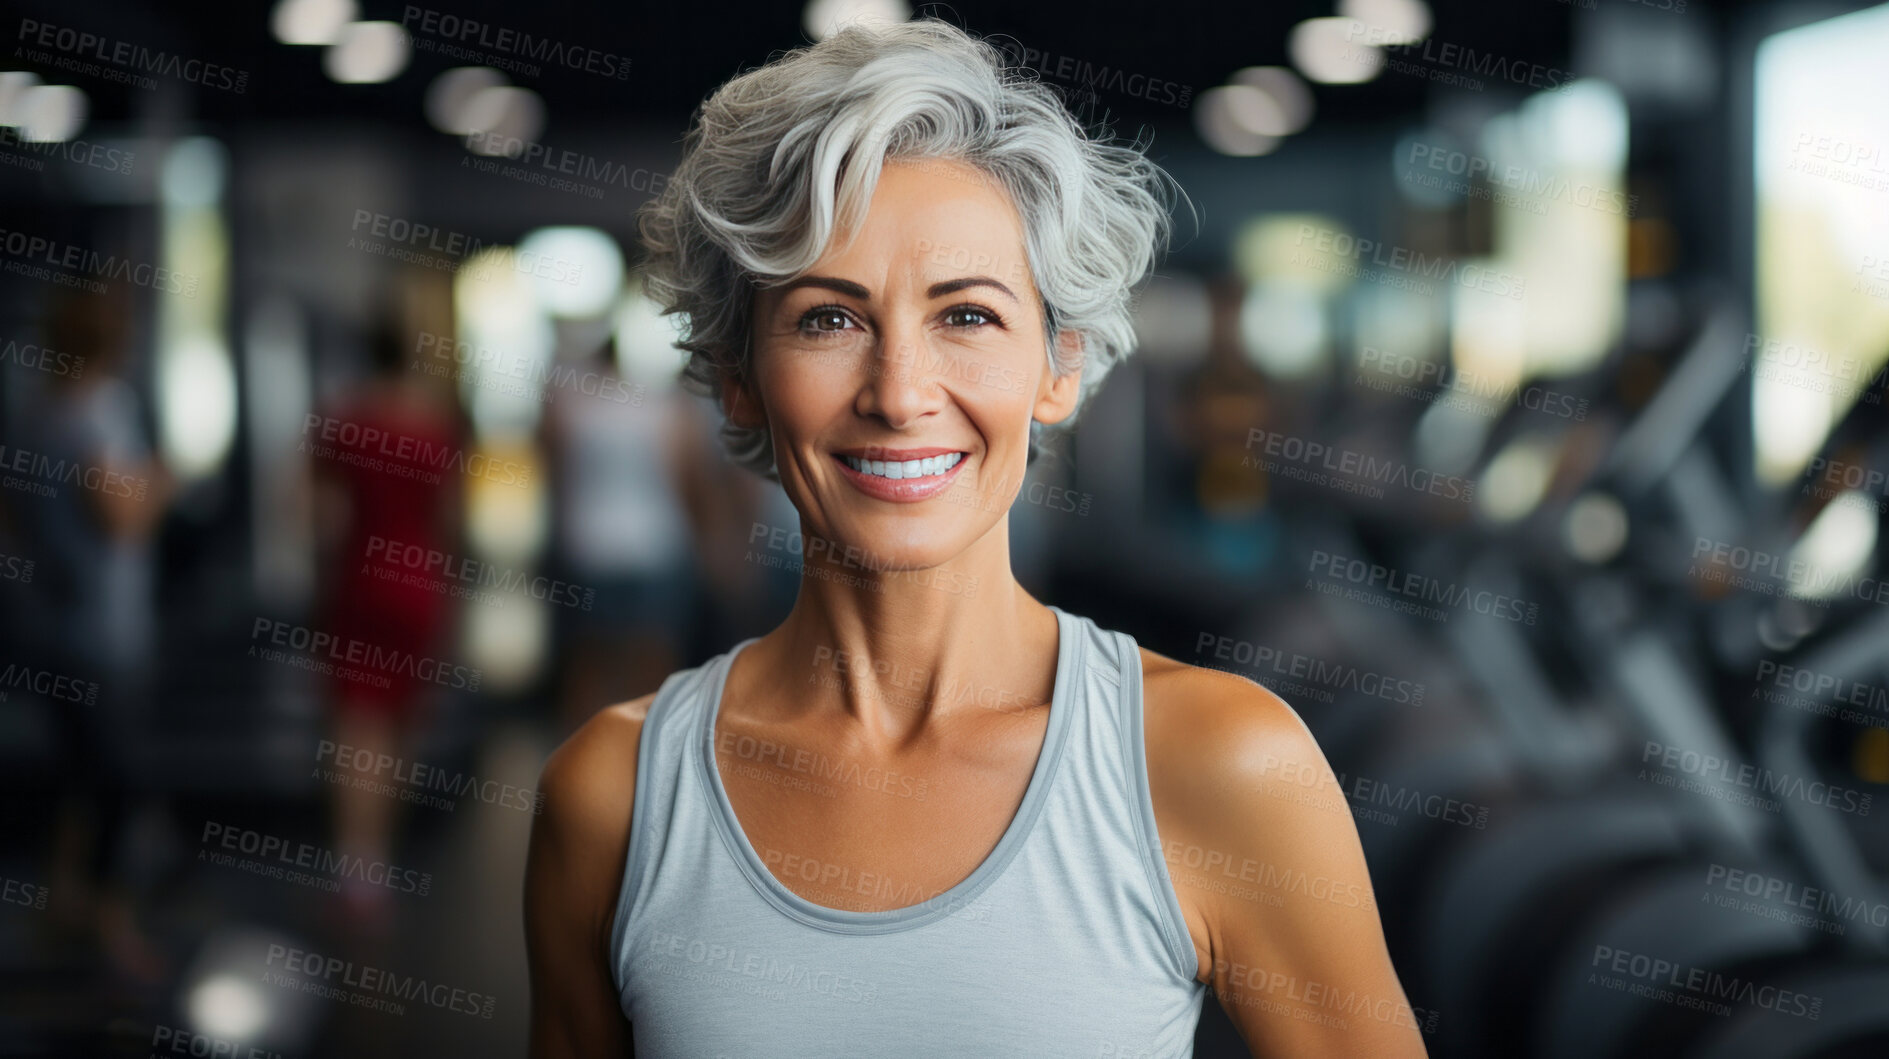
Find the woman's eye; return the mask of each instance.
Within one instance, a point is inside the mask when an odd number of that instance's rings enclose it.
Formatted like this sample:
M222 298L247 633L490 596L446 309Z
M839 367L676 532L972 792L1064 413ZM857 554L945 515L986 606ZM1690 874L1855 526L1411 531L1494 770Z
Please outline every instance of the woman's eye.
M947 310L946 321L949 326L958 327L974 327L981 324L998 322L994 314L976 307L964 306Z
M802 317L801 324L802 329L818 332L832 332L844 330L850 321L844 313L833 309L814 309Z

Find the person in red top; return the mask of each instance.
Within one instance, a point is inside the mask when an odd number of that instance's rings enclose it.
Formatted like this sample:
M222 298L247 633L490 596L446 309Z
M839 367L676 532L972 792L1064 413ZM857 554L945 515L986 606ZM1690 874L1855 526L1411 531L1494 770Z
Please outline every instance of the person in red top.
M396 546L456 554L462 486L452 468L427 455L454 451L462 435L457 407L438 378L405 369L402 330L392 314L385 314L370 343L375 373L324 412L342 425L313 460L322 528L330 545L317 626L345 643L358 642L385 658L440 659L446 650L453 601L437 578L388 558ZM410 664L337 666L330 683L335 742L361 751L398 756L428 687ZM370 861L388 861L398 802L381 794L337 785L336 840L340 851ZM371 927L385 923L387 889L365 884L345 890L351 909Z

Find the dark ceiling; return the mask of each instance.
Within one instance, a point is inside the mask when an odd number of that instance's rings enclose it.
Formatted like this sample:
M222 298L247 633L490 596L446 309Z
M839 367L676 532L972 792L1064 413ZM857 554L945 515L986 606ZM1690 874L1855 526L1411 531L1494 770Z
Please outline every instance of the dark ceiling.
M547 65L538 77L513 76L546 98L552 124L621 118L679 122L706 93L733 73L805 41L800 1L618 4L525 4L495 0L423 0L415 4L362 0L362 18L401 21L404 13L430 11L630 57L632 73L623 80ZM273 0L194 4L132 0L15 0L20 16L247 70L251 76L244 93L197 90L180 117L224 121L251 118L345 118L420 123L422 95L433 74L463 62L417 50L409 67L392 82L378 85L335 85L321 71L321 48L282 46L267 27ZM1334 13L1333 0L1239 3L1174 0L1032 4L973 2L919 7L986 36L1007 36L1023 47L1144 74L1204 91L1244 65L1284 63L1287 31L1301 19ZM1554 0L1432 0L1434 39L1551 66L1566 64L1572 5ZM1411 78L1380 78L1371 84L1319 88L1320 120L1374 120L1405 113L1421 106L1424 84ZM155 96L101 79L40 68L42 77L78 83L92 96L96 121L147 117ZM1159 120L1175 117L1175 109L1127 97L1107 100L1117 119ZM1629 0L1575 0L1617 4Z

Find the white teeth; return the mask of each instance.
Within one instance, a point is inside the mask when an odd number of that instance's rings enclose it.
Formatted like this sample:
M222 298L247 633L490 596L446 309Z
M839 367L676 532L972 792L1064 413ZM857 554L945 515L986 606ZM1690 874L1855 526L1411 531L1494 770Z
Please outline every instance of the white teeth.
M851 456L842 457L849 466L859 472L894 480L922 478L940 475L948 471L962 459L964 453L952 453L944 456L905 461L871 461Z

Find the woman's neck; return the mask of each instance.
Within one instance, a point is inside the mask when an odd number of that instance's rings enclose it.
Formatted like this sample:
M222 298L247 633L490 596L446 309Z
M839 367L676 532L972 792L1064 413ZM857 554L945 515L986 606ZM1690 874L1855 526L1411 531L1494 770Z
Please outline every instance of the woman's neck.
M929 569L900 570L863 552L834 547L806 560L796 604L782 624L757 643L754 695L748 700L754 715L784 720L811 712L850 719L866 742L889 748L914 740L936 721L980 716L990 711L1016 713L1048 702L1053 688L1060 636L1054 614L1020 585L1009 566L1007 519L1001 519L985 537L950 562Z

